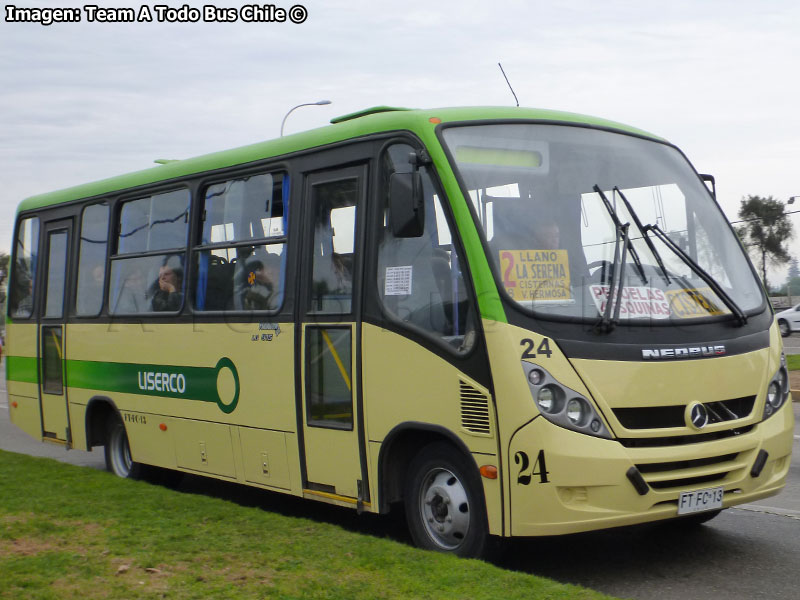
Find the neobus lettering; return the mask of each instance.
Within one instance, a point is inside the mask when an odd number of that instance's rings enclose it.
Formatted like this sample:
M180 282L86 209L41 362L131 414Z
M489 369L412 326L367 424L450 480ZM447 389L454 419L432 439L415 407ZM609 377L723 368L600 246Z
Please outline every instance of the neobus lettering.
M672 348L650 349L642 349L642 355L644 359L657 359L690 358L720 356L727 354L725 345L716 345L714 346L684 347Z
M147 391L155 391L177 393L184 394L186 387L185 375L181 374L148 371L144 372L139 371L138 378L139 389Z

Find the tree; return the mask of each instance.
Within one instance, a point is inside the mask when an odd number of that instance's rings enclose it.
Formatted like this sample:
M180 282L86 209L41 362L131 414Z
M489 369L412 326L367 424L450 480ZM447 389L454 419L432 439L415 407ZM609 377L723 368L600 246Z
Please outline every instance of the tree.
M771 196L765 198L758 196L749 195L741 200L738 215L743 224L736 230L738 235L749 251L758 260L765 288L769 290L766 273L768 263L783 264L791 260L786 245L793 236L793 227L791 221L784 211L784 204Z
M795 258L791 258L790 264L787 277L791 280L791 279L800 277L800 268L798 265L798 260Z

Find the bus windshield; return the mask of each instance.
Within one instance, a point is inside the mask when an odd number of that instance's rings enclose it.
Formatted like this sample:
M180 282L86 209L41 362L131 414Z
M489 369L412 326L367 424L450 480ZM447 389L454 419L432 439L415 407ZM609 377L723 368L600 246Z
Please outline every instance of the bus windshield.
M731 319L731 311L747 313L764 306L761 288L726 220L701 181L680 152L668 144L633 136L584 127L514 123L448 127L442 135L472 202L501 286L513 302L540 315L596 321L605 317L634 324L693 319Z

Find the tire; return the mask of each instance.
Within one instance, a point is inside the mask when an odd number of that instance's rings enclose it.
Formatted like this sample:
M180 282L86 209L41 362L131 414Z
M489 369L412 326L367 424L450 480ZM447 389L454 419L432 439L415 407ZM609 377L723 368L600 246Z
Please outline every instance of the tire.
M407 472L404 498L407 522L413 541L418 547L466 557L484 558L489 548L489 539L485 505L478 471L471 457L466 456L447 443L437 442L424 447L412 461Z
M789 337L791 334L791 328L786 320L781 319L778 323L779 329L782 337Z
M139 479L142 474L142 465L133 461L131 457L130 449L126 431L123 423L119 417L115 415L109 420L105 448L105 457L106 467L108 471L122 478Z

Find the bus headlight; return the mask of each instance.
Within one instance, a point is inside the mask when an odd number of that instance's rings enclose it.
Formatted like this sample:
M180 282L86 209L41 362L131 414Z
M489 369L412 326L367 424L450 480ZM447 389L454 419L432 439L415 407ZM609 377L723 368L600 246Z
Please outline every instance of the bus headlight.
M566 416L573 425L579 426L586 422L586 417L588 413L588 407L582 399L578 398L571 398L567 404L566 411Z
M591 435L611 439L611 434L591 402L581 394L559 383L546 369L522 360L523 370L530 389L533 400L539 411L548 421L568 429Z
M770 405L774 408L779 408L781 401L781 391L780 386L777 381L772 381L768 387L767 396L767 400Z
M539 409L546 413L552 414L560 412L563 408L564 394L562 390L555 386L551 385L546 385L539 388L536 394L536 399Z
M785 358L782 354L781 359L781 365L778 370L772 378L767 388L763 419L766 419L774 414L781 408L788 398L790 390L788 371L786 365Z
M542 387L539 391L537 395L537 400L539 407L546 412L552 412L555 402L555 396L550 388L546 387Z

